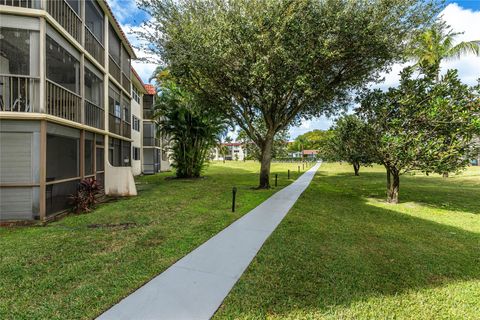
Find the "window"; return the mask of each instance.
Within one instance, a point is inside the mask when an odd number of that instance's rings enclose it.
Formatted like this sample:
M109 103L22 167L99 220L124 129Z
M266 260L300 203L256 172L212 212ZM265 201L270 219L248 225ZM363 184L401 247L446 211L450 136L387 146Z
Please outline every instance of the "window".
M0 74L25 75L38 76L39 70L39 33L35 31L25 30L13 28L6 28L0 27Z
M93 0L85 0L85 23L88 28L103 45L104 41L103 38L104 34L104 17L102 11L98 6Z
M117 139L113 138L109 138L109 161L112 166L130 166L131 148L131 144L130 142Z
M47 73L46 74L48 79L79 95L80 87L79 80L80 68L79 61L63 47L49 36L47 34L46 43L46 49L47 53L46 58Z
M98 71L94 72L91 70L97 70L92 66L87 67L89 68L85 67L85 99L99 107L103 109L103 101L102 97L103 87L103 81L96 75L101 73Z
M79 130L52 124L49 123L47 131L47 153L46 157L47 167L47 182L52 181L76 177L80 176L79 165L79 154L80 134Z
M120 60L120 56L121 46L120 41L115 31L111 25L110 24L109 33L109 53L113 60L119 65L121 64Z
M130 63L130 57L126 49L122 45L122 71L128 78L129 81L130 77L130 72L131 68Z
M141 103L140 100L140 94L138 90L134 85L132 88L132 92L131 94L133 99L139 104Z
M93 156L94 152L94 134L90 132L85 132L84 151L84 158L85 163L84 164L85 175L92 175L94 172L94 160Z
M71 8L79 15L80 13L80 0L66 0L66 1Z
M129 99L124 95L122 95L122 101L123 115L122 120L128 123L130 123L131 114L130 113L130 104L131 106L130 99Z
M140 119L139 119L134 115L132 115L132 129L138 132L140 132Z
M140 148L136 147L132 147L133 150L132 155L132 159L135 160L140 160Z

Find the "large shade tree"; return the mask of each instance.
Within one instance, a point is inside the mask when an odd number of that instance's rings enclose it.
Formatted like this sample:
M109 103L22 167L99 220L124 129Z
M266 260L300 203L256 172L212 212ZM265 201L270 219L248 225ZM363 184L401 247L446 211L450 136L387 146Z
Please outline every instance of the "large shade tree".
M364 84L376 80L380 72L401 57L410 38L430 23L440 8L425 0L274 0L160 0L154 1L140 0L141 7L151 14L152 20L141 35L149 44L149 49L160 55L162 60L183 85L204 94L215 103L209 104L220 109L240 127L244 130L261 151L260 188L268 188L273 142L276 134L302 119L335 113L345 103L350 93ZM267 130L261 132L255 124L259 119Z

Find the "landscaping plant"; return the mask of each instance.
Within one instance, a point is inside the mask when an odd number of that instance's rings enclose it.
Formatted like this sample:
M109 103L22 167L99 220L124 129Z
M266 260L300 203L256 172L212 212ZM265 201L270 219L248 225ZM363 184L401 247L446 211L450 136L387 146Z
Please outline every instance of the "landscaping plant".
M98 197L102 190L101 186L97 182L95 178L85 178L79 182L78 188L76 193L70 196L71 201L73 206L72 210L76 213L81 213L90 212L98 201Z

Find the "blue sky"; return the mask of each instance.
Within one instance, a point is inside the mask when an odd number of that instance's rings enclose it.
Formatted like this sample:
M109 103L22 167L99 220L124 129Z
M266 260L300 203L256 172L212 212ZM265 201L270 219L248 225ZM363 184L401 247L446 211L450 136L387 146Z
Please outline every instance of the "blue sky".
M465 33L457 38L458 41L468 41L480 39L480 0L446 0L446 7L442 13L443 19L456 31ZM137 8L135 0L107 0L111 7L117 19L124 29L133 45L140 43L131 31L138 30L143 22L149 18L148 14ZM442 66L443 71L452 68L458 69L460 77L463 82L471 85L475 83L476 79L480 78L480 57L470 56L466 56L459 60L445 62ZM301 134L316 129L327 129L332 125L332 120L322 117L308 121L303 121L301 125L290 129L290 135L292 139ZM135 62L131 63L146 84L156 66L155 63ZM391 72L384 74L385 79L384 83L377 86L384 88L391 86L395 86L398 82L398 72L405 66L401 65L394 65ZM148 57L148 54L144 52L137 52L139 57Z

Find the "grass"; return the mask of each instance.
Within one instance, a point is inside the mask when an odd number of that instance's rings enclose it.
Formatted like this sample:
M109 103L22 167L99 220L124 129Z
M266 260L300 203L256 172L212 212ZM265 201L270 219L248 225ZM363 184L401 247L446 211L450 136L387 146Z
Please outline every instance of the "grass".
M385 202L385 173L382 167L362 168L361 177L354 177L350 165L324 164L309 187L266 243L218 311L213 319L480 319L480 167L473 167L463 174L445 179L438 176L406 175L401 177L400 205L392 205Z
M140 177L138 181L139 196L102 205L93 212L85 215L72 215L46 226L7 228L0 228L0 319L89 319L94 318L147 281L167 268L183 256L269 197L272 193L288 184L298 176L296 164L272 164L272 174L279 173L278 188L269 190L252 190L258 183L259 163L250 162L211 163L204 179L192 180L165 180L171 173ZM233 186L237 186L237 212L231 213L231 191ZM292 170L291 180L287 180L286 174L287 168Z

